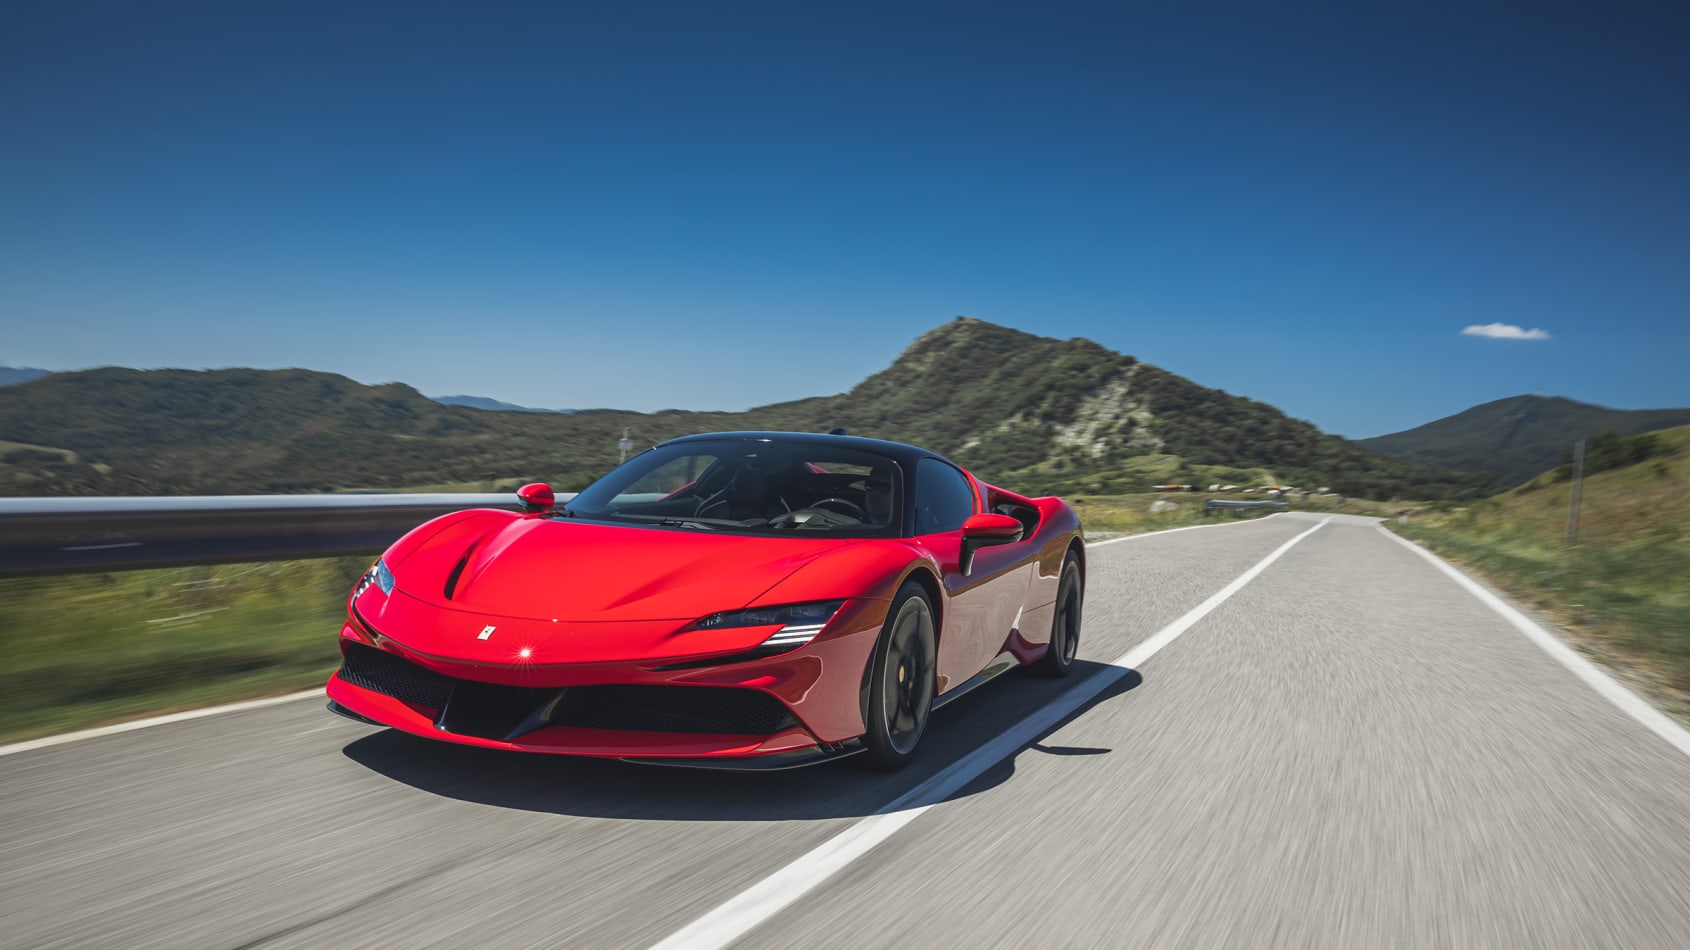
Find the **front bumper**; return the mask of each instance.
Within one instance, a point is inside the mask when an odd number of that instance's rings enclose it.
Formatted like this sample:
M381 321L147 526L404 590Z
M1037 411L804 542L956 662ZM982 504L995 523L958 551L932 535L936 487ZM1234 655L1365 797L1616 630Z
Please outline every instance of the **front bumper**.
M489 748L718 767L783 768L856 752L854 740L862 734L861 684L881 621L869 603L858 602L863 608L800 649L773 657L718 664L639 662L500 666L451 662L407 651L399 642L350 619L342 630L343 665L326 686L332 710L356 719L397 728L424 737Z

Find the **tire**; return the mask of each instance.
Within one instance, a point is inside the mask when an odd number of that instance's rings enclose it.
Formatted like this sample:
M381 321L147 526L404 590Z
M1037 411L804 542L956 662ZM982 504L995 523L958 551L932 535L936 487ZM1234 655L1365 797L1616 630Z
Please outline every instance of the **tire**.
M1066 676L1074 662L1080 637L1083 599L1083 582L1077 561L1071 553L1065 560L1060 577L1049 645L1045 655L1031 665L1030 670L1037 675L1053 678Z
M928 721L936 688L936 635L933 609L923 588L914 581L903 584L893 601L870 663L863 753L848 760L868 768L887 771L901 768L911 760Z

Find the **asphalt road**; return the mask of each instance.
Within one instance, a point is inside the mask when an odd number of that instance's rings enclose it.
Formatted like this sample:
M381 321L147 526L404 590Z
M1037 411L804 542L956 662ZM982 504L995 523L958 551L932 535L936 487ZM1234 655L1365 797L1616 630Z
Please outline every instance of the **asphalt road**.
M771 774L702 773L465 749L350 723L306 700L0 756L0 947L645 947L664 939L856 827L1029 716L1108 681L1069 717L938 801L789 905L758 916L735 946L1271 947L1690 947L1690 757L1616 708L1468 592L1365 519L1337 518L1306 537L1131 672L1112 666L1318 521L1285 514L1267 520L1144 537L1092 547L1080 668L1064 682L1009 676L937 713L915 767L890 777L834 766Z

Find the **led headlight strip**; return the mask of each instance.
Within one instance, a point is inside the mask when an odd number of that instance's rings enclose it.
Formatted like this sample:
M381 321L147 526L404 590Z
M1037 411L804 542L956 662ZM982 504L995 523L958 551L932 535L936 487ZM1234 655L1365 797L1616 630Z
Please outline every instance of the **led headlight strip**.
M821 632L826 623L805 625L788 625L783 627L764 641L763 646L793 648L808 642Z
M845 602L839 600L743 610L713 614L697 622L696 629L709 630L780 624L780 628L763 642L762 647L779 647L782 651L800 646L817 636Z

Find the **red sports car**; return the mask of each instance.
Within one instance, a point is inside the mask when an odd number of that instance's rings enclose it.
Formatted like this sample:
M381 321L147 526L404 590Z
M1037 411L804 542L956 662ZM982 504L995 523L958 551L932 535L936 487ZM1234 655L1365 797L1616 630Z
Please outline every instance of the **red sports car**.
M721 768L779 768L850 755L875 768L896 768L911 760L932 709L1015 666L1061 677L1072 665L1080 633L1085 561L1078 518L1062 499L1024 497L983 483L940 455L903 444L832 434L752 432L697 435L668 441L627 461L559 508L546 484L527 485L517 493L526 513L479 508L444 516L414 529L387 550L353 589L340 636L343 665L327 684L331 710L424 736L478 746Z

